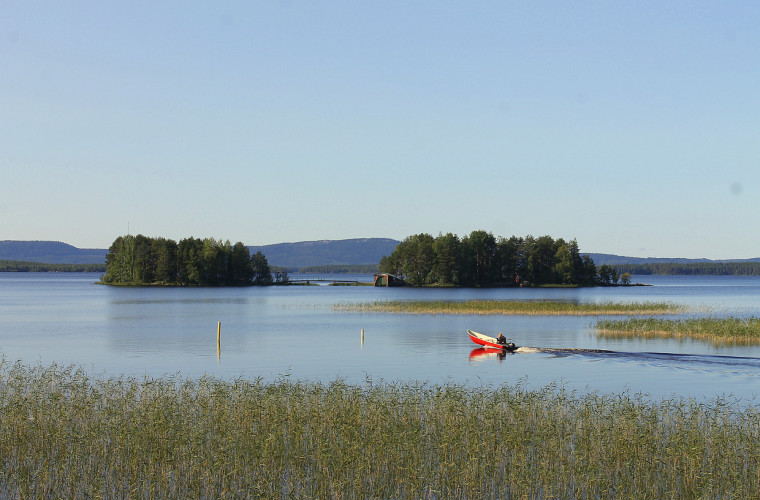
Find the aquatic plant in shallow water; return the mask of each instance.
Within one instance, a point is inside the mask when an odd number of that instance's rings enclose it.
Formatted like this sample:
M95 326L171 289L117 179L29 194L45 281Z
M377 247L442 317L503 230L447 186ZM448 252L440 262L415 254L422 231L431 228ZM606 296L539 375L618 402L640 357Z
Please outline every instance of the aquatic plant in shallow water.
M717 343L740 343L751 344L760 343L760 318L754 317L745 318L729 317L684 318L680 319L651 318L628 318L624 320L603 320L596 323L595 328L598 335L613 337L650 337L689 338L711 341Z
M409 314L463 314L486 315L527 315L542 316L565 315L587 316L610 315L637 315L674 314L684 312L686 306L665 302L616 302L584 303L550 300L466 300L462 301L448 300L389 300L360 303L344 303L334 306L336 311Z
M11 365L1 361L0 372L0 497L231 498L394 498L625 497L629 498L696 497L748 498L760 490L760 412L754 407L740 407L724 398L709 402L679 399L653 402L640 395L578 395L555 386L536 390L510 385L471 388L455 384L433 385L415 382L350 385L338 380L328 384L283 380L275 381L163 378L93 378L76 368Z

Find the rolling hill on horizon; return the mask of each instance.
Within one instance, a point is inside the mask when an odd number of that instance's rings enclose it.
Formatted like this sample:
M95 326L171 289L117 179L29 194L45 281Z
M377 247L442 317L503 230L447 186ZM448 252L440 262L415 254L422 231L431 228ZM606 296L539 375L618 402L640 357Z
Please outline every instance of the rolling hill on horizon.
M358 238L356 239L307 241L292 243L283 243L259 246L249 246L251 253L261 251L267 258L270 265L291 268L298 268L329 265L377 265L383 256L390 255L400 241L387 238Z
M760 262L760 257L740 259L724 259L716 260L704 258L670 258L648 257L632 257L601 253L583 253L583 255L589 255L597 266L603 265L644 264L656 264L669 263L686 264L709 263L730 263L753 262Z
M105 257L108 253L108 249L81 249L68 244L56 241L29 241L5 240L0 242L0 260L35 262L49 264L105 264Z
M356 239L307 241L254 246L247 246L251 252L261 251L267 258L269 265L290 268L330 265L377 265L383 256L390 254L399 242L388 238L354 238ZM0 242L0 260L21 261L51 264L104 264L108 249L81 249L66 243L54 241L33 241L5 240Z
M267 258L270 265L294 269L313 266L336 265L359 265L378 264L383 256L390 255L399 241L388 238L353 238L355 239L306 241L255 246L248 246L251 252L261 251ZM104 264L108 249L81 249L65 243L54 241L33 241L5 240L0 242L0 260L22 261L52 264ZM760 262L760 258L712 260L706 259L631 257L600 253L588 253L597 266L602 265L678 263Z

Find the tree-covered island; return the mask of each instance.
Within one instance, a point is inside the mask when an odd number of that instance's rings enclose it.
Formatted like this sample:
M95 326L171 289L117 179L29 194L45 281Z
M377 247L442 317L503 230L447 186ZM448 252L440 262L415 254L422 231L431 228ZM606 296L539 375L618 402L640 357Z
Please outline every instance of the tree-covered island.
M146 237L142 235L118 236L110 247L106 259L106 272L101 278L101 283L113 285L239 286L262 285L269 285L287 282L287 274L278 271L273 274L265 256L260 252L251 255L249 249L240 241L232 245L228 240L224 242L211 238L202 239L191 237L183 239L178 243L171 239Z
M402 277L412 286L493 286L558 285L581 286L628 284L631 274L618 275L615 269L607 265L597 268L590 256L581 254L576 240L554 239L550 236L498 237L483 230L477 230L462 238L452 233L440 234L437 238L425 233L409 236L396 246L391 255L383 257L380 262L380 271Z

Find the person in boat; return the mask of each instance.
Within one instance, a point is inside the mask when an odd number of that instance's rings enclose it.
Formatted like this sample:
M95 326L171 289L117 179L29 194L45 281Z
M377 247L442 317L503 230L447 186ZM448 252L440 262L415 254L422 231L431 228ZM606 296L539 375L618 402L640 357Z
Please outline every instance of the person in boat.
M500 331L497 338L497 343L501 345L505 345L506 347L507 341L507 340Z

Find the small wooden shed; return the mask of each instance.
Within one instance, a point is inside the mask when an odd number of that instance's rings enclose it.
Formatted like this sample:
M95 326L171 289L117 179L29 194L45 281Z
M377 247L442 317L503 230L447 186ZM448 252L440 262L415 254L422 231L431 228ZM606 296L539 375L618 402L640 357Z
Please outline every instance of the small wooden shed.
M406 282L402 279L392 275L385 273L379 274L374 274L374 286L379 287L384 286L388 287L401 286L406 286Z

